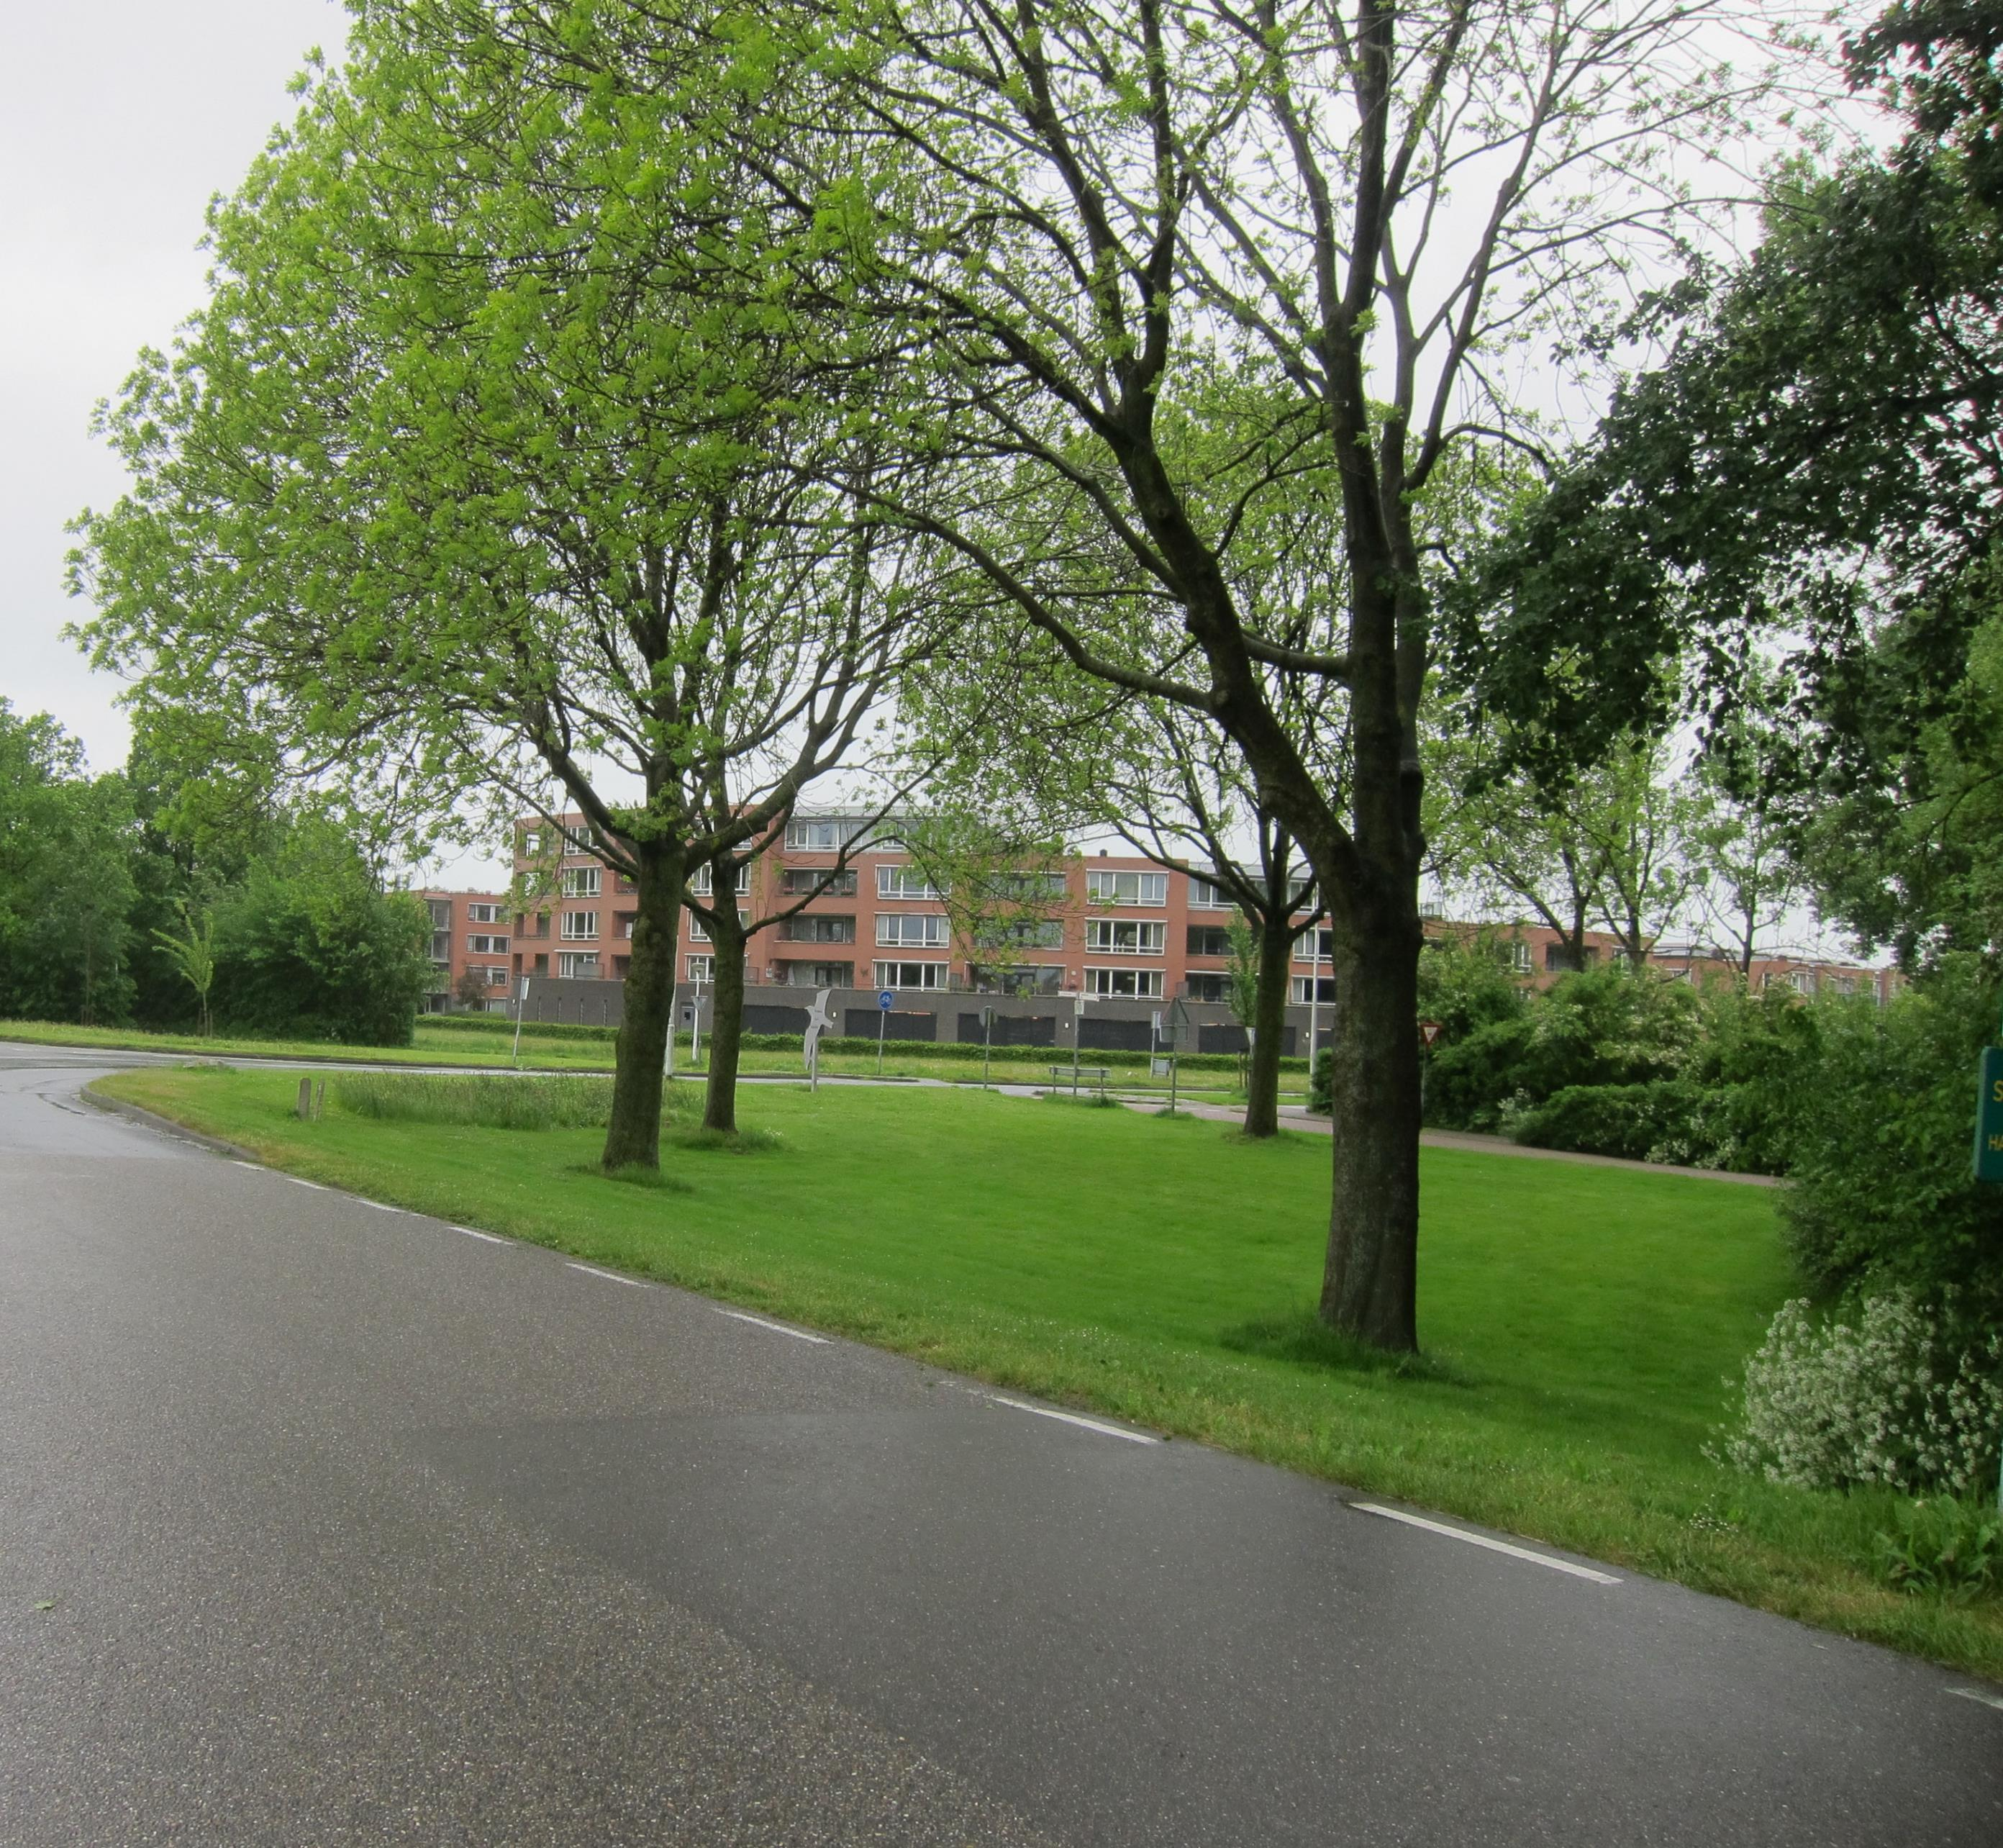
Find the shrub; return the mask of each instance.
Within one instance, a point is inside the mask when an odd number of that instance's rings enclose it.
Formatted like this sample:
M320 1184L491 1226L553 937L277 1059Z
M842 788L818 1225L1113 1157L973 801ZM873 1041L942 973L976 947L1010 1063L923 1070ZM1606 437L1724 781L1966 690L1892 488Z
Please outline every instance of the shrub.
M1825 1290L1907 1286L1931 1299L1952 1289L1970 1319L1991 1327L2003 1321L2003 1190L1973 1181L1969 1167L1976 1106L1974 1066L1995 1017L1995 986L1976 958L1956 955L1882 1010L1864 1000L1820 1003L1813 1010L1818 1054L1797 1085L1789 1118L1792 1185L1781 1202L1783 1216L1798 1261Z
M1910 1593L1936 1593L1954 1602L1980 1592L2003 1587L2003 1510L1952 1498L1938 1497L1903 1503L1896 1511L1896 1533L1875 1535L1881 1570L1889 1582Z
M1309 1111L1327 1115L1332 1113L1333 1048L1323 1048L1316 1054L1309 1079L1307 1105Z
M514 1077L467 1075L356 1073L336 1077L330 1087L337 1104L353 1114L385 1120L523 1130L605 1126L610 1118L613 1081L610 1077L566 1075ZM670 1086L664 1091L664 1115L685 1115L697 1108L694 1092Z
M1805 1299L1788 1302L1777 1314L1761 1346L1746 1362L1739 1430L1725 1435L1717 1459L1776 1482L1816 1489L1879 1484L1910 1493L1942 1489L1961 1495L1993 1482L2003 1426L2003 1333L1965 1347L1954 1334L1952 1316L1924 1306L1910 1291L1896 1290L1863 1300L1855 1313L1817 1323Z
M1524 1113L1514 1125L1515 1140L1529 1146L1645 1160L1688 1161L1702 1153L1698 1122L1703 1097L1695 1087L1673 1079L1639 1084L1568 1087Z

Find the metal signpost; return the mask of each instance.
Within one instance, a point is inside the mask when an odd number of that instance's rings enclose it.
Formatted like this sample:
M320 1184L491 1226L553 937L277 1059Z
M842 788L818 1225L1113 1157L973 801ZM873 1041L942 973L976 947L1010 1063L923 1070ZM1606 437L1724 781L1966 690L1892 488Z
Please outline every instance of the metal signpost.
M1984 1048L1978 1065L1978 1091L1972 1164L1973 1177L1979 1182L2003 1184L2003 1045ZM1999 1464L1997 1507L2003 1510L2003 1464Z
M894 993L885 989L879 993L879 1053L876 1071L879 1079L883 1074L884 1044L888 1016L894 1004Z
M530 978L525 975L520 978L516 1000L516 1020L513 1046L512 1062L519 1067L519 1050L523 1015L530 985Z
M2003 1047L1985 1048L1980 1056L1978 1079L1978 1099L1973 1163L1973 1178L1980 1182L2003 1183Z
M989 1078L992 1029L996 1010L992 1005L983 1006L981 1012L984 1034L984 1058L982 1089L989 1089Z
M679 1005L679 985L671 986L668 1031L664 1060L664 1076L670 1080L675 1077L675 1045Z

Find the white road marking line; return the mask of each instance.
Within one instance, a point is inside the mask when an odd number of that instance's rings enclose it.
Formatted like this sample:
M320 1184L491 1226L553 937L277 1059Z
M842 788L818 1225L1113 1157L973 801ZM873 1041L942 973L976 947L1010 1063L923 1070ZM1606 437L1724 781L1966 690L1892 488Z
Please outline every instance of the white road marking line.
M725 1309L718 1309L718 1314L755 1326L816 1345L828 1345L827 1338L787 1326L746 1313Z
M320 1184L313 1183L295 1176L286 1176L293 1184L316 1191L328 1191Z
M394 1214L402 1214L406 1210L391 1206L356 1196L358 1202L377 1210Z
M1956 1687L1947 1690L1950 1694L1975 1701L2003 1711L2003 1696L1975 1688Z
M1035 1405L997 1395L982 1395L996 1405L1061 1422L1103 1434L1145 1445L1159 1444L1160 1439L1091 1418Z
M503 1237L472 1228L461 1226L453 1226L452 1229L477 1240L498 1244L508 1244L512 1241Z
M231 1158L233 1164L250 1171L260 1172L264 1171L259 1164L251 1163Z
M1348 1504L1353 1509L1442 1535L1598 1584L1613 1585L1623 1582L1618 1577L1508 1543L1381 1505L1358 1503Z
M568 1267L586 1274L620 1284L636 1287L646 1287L641 1281L580 1263L569 1262Z

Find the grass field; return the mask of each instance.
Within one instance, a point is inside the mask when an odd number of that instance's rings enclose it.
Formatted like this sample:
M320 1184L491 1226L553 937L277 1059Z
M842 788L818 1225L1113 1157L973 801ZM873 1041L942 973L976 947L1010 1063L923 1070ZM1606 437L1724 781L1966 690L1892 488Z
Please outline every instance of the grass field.
M511 1066L516 1052L512 1028L499 1023L491 1031L429 1026L421 1016L411 1048L386 1048L314 1041L199 1036L39 1022L0 1020L0 1041L171 1053L476 1067ZM519 1063L523 1069L610 1072L613 1067L610 1042L537 1035L531 1028L521 1039ZM978 1086L979 1062L962 1057L928 1056L925 1047L891 1043L880 1067L886 1076L934 1078L949 1083ZM1243 1097L1228 1077L1208 1071L1181 1074L1177 1095L1197 1101L1242 1102ZM748 1048L741 1055L741 1070L748 1076L800 1076L800 1053ZM875 1055L829 1052L820 1062L823 1075L876 1076L879 1066ZM998 1083L1048 1083L1048 1069L1043 1063L995 1065L992 1080ZM1121 1091L1167 1095L1166 1081L1152 1080L1145 1070L1121 1069L1110 1080ZM1282 1102L1304 1101L1305 1081L1295 1076L1280 1087ZM683 1035L678 1062L688 1069L688 1038ZM1061 1063L1064 1055L1053 1052L1050 1063Z
M1424 1152L1421 1322L1429 1366L1410 1375L1354 1365L1318 1346L1309 1316L1325 1237L1327 1143L1304 1136L1253 1144L1214 1124L943 1090L756 1088L743 1097L744 1120L777 1140L759 1153L670 1146L663 1161L678 1190L641 1189L587 1172L601 1138L589 1128L515 1132L330 1113L312 1124L288 1115L291 1080L278 1074L162 1069L117 1074L101 1088L243 1145L288 1170L922 1356L939 1364L1465 1516L1989 1675L2003 1675L2003 1602L1959 1606L1889 1591L1872 1573L1873 1532L1890 1525L1889 1498L1785 1491L1720 1470L1701 1454L1737 1368L1795 1283L1776 1235L1771 1192L1681 1177L1434 1149Z

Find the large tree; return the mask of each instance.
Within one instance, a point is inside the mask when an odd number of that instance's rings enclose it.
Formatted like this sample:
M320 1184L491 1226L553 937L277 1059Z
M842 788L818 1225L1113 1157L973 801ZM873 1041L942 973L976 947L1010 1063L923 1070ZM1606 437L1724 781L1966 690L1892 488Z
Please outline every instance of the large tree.
M1437 626L1414 508L1431 479L1466 443L1529 440L1511 380L1518 362L1596 317L1648 247L1687 235L1711 187L1687 184L1763 91L1772 67L1744 40L1739 73L1720 56L1726 10L1683 0L1573 0L1487 10L1464 2L1167 5L1160 0L1062 0L1053 5L878 4L772 9L756 56L788 32L826 74L771 86L764 106L800 131L746 143L802 290L819 291L902 361L901 403L869 432L914 472L879 483L879 505L942 544L1082 673L1204 715L1241 751L1261 805L1301 845L1329 911L1337 984L1333 1199L1321 1312L1338 1328L1391 1349L1414 1345L1419 1073L1414 1030L1422 784L1417 721ZM1337 511L1344 590L1339 635L1327 645L1292 645L1236 594L1229 561L1246 509L1308 478ZM1316 773L1274 699L1274 679L1348 704L1350 765L1339 787ZM1230 463L1179 465L1174 429L1194 404L1228 414L1241 439ZM668 19L642 5L639 62ZM1108 607L1109 558L1130 586Z
M707 282L760 234L736 204L727 149L684 128L711 105L707 65L660 70L645 94L582 89L527 59L480 8L362 5L342 72L313 79L298 120L211 217L212 295L169 355L149 354L104 421L135 477L133 493L107 514L85 516L75 581L98 607L84 632L101 661L135 671L141 708L250 716L245 736L280 741L295 773L343 788L357 808L404 803L427 818L483 796L491 820L534 803L553 781L605 863L633 883L636 906L606 1165L655 1164L680 912L690 876L767 838L813 778L851 754L919 628L888 536L845 462L809 469L830 412L802 399L781 318ZM742 971L720 941L719 970Z
M2003 943L1995 888L1987 644L1996 618L2003 464L1997 415L2003 399L2003 90L1997 72L2003 10L1990 0L1898 5L1851 46L1852 78L1908 117L1909 131L1889 150L1782 172L1768 195L1763 243L1716 284L1666 294L1674 339L1665 361L1629 382L1599 429L1468 583L1458 668L1549 763L1592 753L1610 731L1662 710L1669 688L1694 688L1727 786L1759 802L1760 831L1733 849L1755 887L1769 884L1777 836L1824 908L1867 942L1894 942L1909 958L1932 947ZM1743 764L1751 721L1758 732L1757 775Z

